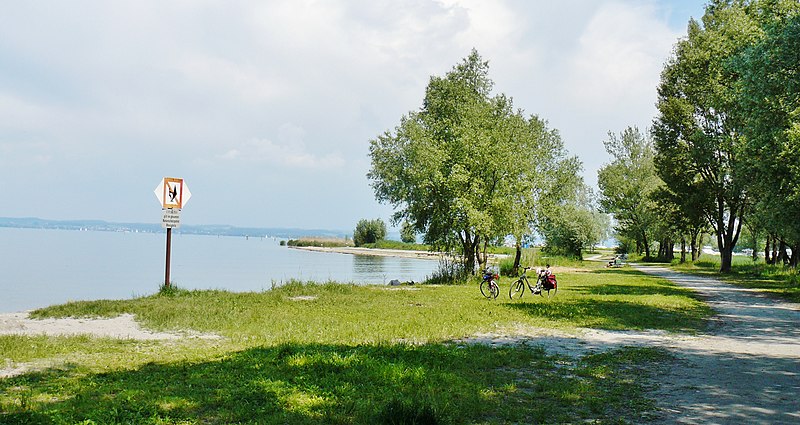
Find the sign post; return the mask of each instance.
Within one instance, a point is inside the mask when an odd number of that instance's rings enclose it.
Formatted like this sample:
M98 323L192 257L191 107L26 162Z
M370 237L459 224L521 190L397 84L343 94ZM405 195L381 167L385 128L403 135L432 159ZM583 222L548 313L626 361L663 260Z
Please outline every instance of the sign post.
M164 177L154 191L162 206L162 227L166 228L166 248L165 277L164 286L168 289L170 286L171 237L172 228L178 228L180 225L180 211L192 195L182 178L178 178Z

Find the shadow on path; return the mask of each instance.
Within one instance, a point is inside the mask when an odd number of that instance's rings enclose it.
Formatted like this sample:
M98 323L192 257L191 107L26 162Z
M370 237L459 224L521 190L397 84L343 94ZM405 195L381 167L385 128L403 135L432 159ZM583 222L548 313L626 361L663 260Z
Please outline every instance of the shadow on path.
M661 423L718 424L800 424L800 314L800 306L765 296L757 291L741 288L710 278L685 275L663 267L647 266L635 266L640 271L668 279L699 294L717 313L707 334L665 346L678 358L659 379L661 385L655 396L662 410Z

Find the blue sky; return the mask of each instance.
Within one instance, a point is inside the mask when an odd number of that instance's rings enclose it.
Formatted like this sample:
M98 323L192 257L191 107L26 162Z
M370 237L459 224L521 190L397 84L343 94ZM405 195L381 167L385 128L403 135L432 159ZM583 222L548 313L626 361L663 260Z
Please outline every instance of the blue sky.
M430 75L443 75L475 47L489 64L496 91L512 96L517 107L548 120L551 127L559 130L569 151L583 160L585 180L594 186L598 169L609 160L602 143L609 131L619 133L628 126L648 127L654 116L658 76L677 39L684 36L688 19L702 17L703 1L564 0L560 1L395 0L175 1L42 1L4 2L0 29L0 216L57 219L97 219L126 222L159 222L162 214L153 190L164 176L184 178L193 195L182 214L182 223L272 227L351 229L360 218L390 218L392 208L377 203L367 180L369 140L398 124L402 115L419 108Z

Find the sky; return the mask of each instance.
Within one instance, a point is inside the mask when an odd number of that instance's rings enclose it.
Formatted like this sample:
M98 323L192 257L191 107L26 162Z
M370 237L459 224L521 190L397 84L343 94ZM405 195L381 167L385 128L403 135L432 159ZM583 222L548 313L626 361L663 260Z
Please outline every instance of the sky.
M164 177L183 178L192 195L181 213L181 223L350 230L361 218L390 220L393 206L378 204L366 175L370 167L369 140L397 126L404 114L420 109L429 77L445 75L475 48L488 63L495 92L512 96L515 106L544 119L560 133L568 151L583 162L585 182L596 187L597 170L611 160L603 145L610 131L618 134L631 125L648 129L655 116L656 91L661 71L691 19L702 18L704 0L352 0L176 1L158 0L80 1L4 1L0 18L0 217L34 217L59 220L96 219L117 222L159 223L162 210L154 191Z

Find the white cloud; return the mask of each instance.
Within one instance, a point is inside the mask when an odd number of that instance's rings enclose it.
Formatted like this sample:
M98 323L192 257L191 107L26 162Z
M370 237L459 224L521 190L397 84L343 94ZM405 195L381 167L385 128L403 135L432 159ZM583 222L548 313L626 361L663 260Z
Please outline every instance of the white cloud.
M220 159L234 161L262 162L289 168L316 169L328 170L344 167L345 159L337 152L320 155L309 151L303 140L306 132L300 127L288 123L281 126L278 131L278 143L268 139L251 139L231 149L219 156Z
M568 65L569 72L566 77L567 92L573 101L591 108L608 107L636 108L638 103L648 102L652 105L655 100L655 90L660 78L660 72L669 53L678 36L657 15L658 10L654 4L646 3L636 4L616 2L603 4L579 36L579 46ZM647 112L653 112L652 106Z
M234 61L220 57L192 55L178 59L173 66L188 81L197 87L202 87L207 91L216 90L220 94L230 96L235 99L256 103L275 100L286 94L285 83L278 78L269 75L268 69L258 68L243 61Z
M670 20L680 23L674 31L684 31L680 16L702 12L694 1L652 0L402 0L303 0L167 2L148 0L107 2L80 0L41 7L33 2L11 2L0 18L0 147L0 182L0 197L15 197L10 191L30 165L49 161L47 170L60 177L43 189L70 194L84 187L74 176L78 168L88 178L102 170L113 170L120 185L136 186L143 173L180 174L199 182L212 180L214 170L250 173L254 182L291 170L336 170L337 183L324 190L332 197L353 199L347 206L360 205L351 216L366 216L370 205L383 212L368 190L368 140L398 124L402 114L420 107L430 75L444 75L475 47L488 62L496 90L514 97L515 105L548 120L563 136L569 150L583 160L590 174L606 158L601 142L609 130L620 131L627 125L646 126L652 118L659 72L679 34L668 28ZM260 184L265 200L279 192L309 194L322 184L319 173L294 173L282 187ZM140 207L121 196L114 207L75 203L74 215L90 218L98 211L110 211L104 219L114 220L113 211L127 211L135 217ZM241 222L260 225L282 225L296 216L281 217L275 210L265 224L264 211L254 208L248 217L230 217ZM229 213L209 201L207 212L196 211L197 222ZM32 212L24 201L7 214L58 216L62 211ZM225 197L224 188L215 193L206 188L205 199ZM337 223L309 222L308 226L332 226ZM313 195L293 200L302 203Z

